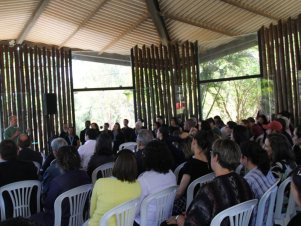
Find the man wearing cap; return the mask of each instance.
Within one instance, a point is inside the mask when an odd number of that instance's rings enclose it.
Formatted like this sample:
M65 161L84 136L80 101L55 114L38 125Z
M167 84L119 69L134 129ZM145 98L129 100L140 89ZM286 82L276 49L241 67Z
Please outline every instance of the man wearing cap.
M282 127L281 123L275 120L271 121L269 124L263 125L263 128L266 129L266 133L268 134L277 133L281 133L282 131Z

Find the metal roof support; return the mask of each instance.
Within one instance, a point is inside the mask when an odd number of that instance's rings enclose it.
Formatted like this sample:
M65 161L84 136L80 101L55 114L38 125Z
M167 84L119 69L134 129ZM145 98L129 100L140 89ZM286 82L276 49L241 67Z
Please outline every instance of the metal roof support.
M24 40L36 22L47 6L48 4L51 0L40 0L40 2L37 7L35 11L33 12L32 16L28 21L24 27L22 31L16 41L17 44L21 44Z
M159 34L161 41L164 45L166 45L170 42L170 38L166 27L164 19L161 15L161 14L158 1L156 0L146 0L147 8L150 15L152 19Z

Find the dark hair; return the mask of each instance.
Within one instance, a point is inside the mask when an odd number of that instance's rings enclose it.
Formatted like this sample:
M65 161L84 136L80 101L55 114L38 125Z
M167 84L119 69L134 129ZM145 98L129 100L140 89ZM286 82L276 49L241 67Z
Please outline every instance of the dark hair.
M173 120L174 120L176 125L179 125L178 120L178 118L176 117L171 117L170 121Z
M297 190L298 194L299 201L301 201L301 167L299 166L295 168L292 173L292 182L294 183Z
M252 117L250 117L246 119L249 121L247 122L251 123L255 123L255 119Z
M258 118L262 118L263 119L263 123L261 124L268 124L268 120L266 116L267 115L261 114L257 116L257 121L258 119Z
M282 125L282 131L285 131L286 127L286 123L284 119L282 118L278 118L274 120L277 121Z
M232 121L228 121L227 124L227 126L231 129L232 129L238 124Z
M211 122L214 126L215 124L215 122L213 118L211 117L205 120L210 124Z
M294 154L292 150L292 148L288 140L284 135L277 133L273 134L269 134L267 137L267 138L269 141L272 151L272 159L271 157L272 162L277 162L283 160L287 160L290 166L292 166L292 164L294 161Z
M117 125L117 130L120 134L121 130L121 127L119 123L117 122L114 124Z
M296 127L296 136L299 138L301 138L301 126L300 125Z
M205 120L201 120L201 130L204 131L211 131L211 129L209 121Z
M173 159L172 155L170 151L165 143L157 140L155 140L148 143L143 151L144 155L144 160L145 168L148 170L153 170L160 173L168 173L169 171L172 167L174 162Z
M4 160L13 160L17 158L17 154L18 148L14 141L10 140L3 140L0 144L0 150L1 158Z
M99 131L99 127L97 123L93 122L92 124L91 122L91 128L93 124L96 128L94 129L98 131Z
M106 133L101 133L98 137L96 141L95 149L94 153L96 154L94 155L111 155L113 154L112 141L112 136L110 134Z
M213 142L216 140L216 137L212 131L204 131L202 130L198 132L197 133L194 137L194 138L197 142L197 144L202 150L207 157L207 159L210 159L210 150L211 152Z
M241 147L241 151L243 156L247 157L253 164L257 166L260 171L265 175L267 175L267 174L270 169L270 161L267 153L257 142L253 141L247 141L243 143L242 143L240 147Z
M27 219L23 217L17 217L15 218L11 218L4 221L0 222L0 226L42 226L42 225L33 221L29 219Z
M137 165L136 158L134 154L131 150L125 149L123 149L118 152L116 161L115 162L112 173L113 176L122 181L135 182L137 174Z
M97 140L96 139L99 133L96 129L87 129L86 131L86 135L87 135L89 139L93 140Z
M239 145L243 143L244 142L249 140L250 136L248 128L247 128L244 126L240 125L236 125L233 129L233 138L235 142Z
M68 146L66 146L60 147L57 153L57 156L56 156L58 164L66 171L76 170L80 168L81 160L79 155L75 147L70 145Z
M236 168L240 163L241 152L239 146L233 141L228 139L222 140L224 139L217 139L213 144L212 148L213 156L218 154L218 161L221 167L226 168L230 170L235 170Z
M18 139L18 146L21 148L26 148L30 146L31 144L30 137L26 134L21 134Z
M285 111L280 112L281 115L289 119L291 118L291 113L286 110L283 110Z
M158 128L158 131L162 134L163 140L167 140L169 136L169 130L167 126L162 126Z

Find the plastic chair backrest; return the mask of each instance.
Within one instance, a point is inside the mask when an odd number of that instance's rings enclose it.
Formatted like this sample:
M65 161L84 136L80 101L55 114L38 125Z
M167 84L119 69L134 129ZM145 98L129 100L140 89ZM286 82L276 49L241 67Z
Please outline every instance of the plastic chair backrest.
M146 226L148 222L146 221L148 220L147 216L150 205L155 205L155 211L156 211L154 219L150 219L152 220L152 226L158 226L164 221L169 218L172 214L173 205L175 198L177 187L178 186L172 186L163 190L149 195L142 201L141 208L140 207L141 213L140 212L141 219L140 226Z
M110 163L106 163L99 166L93 170L92 174L91 178L92 176L92 184L96 184L95 183L97 179L97 175L99 171L101 171L102 177L102 178L107 177L111 177L112 175L113 168L114 164L114 162L108 162Z
M110 218L113 216L115 216L116 222L116 226L132 226L133 224L136 212L139 202L139 198L137 198L124 203L119 205L116 207L108 211L104 214L100 220L99 225L100 226L107 226Z
M37 212L40 212L40 201L41 185L40 181L34 180L24 180L26 181L21 181L8 184L1 187L0 188L0 201L1 217L1 221L5 220L6 218L5 201L3 195L4 193L8 193L9 196L11 200L13 207L13 216L14 218L19 216L24 217L30 217L32 213L31 213L30 209L31 203L31 198L32 196L36 197L36 204Z
M214 173L210 173L196 179L192 182L190 184L188 187L187 191L186 206L186 210L187 210L193 199L194 195L194 191L196 186L198 185L202 186L201 185L210 181L214 179L215 178L215 174Z
M70 215L69 218L69 226L81 226L83 223L85 219L84 218L84 210L88 200L90 196L92 185L90 184L86 184L69 190L63 193L56 198L54 205L55 217L54 222L54 226L61 226L62 210L62 204L64 199L68 200L69 206Z
M176 170L175 168L174 173L176 177L176 181L178 181L178 177L179 173L182 168L186 163L187 162L184 162L182 163L176 167Z
M256 221L255 225L260 225L273 226L274 209L277 191L278 189L277 183L278 185L278 180L274 185L267 190L260 199L259 201L256 218ZM267 214L266 212L266 205L268 209L268 210Z
M135 147L136 149L137 143L135 142L124 142L126 143L122 143L119 147L119 150L126 149L133 150L131 151L135 152Z
M222 222L225 218L229 217L230 226L248 226L252 213L252 212L258 201L257 199L253 199L236 205L222 211L215 216L211 222L210 226L220 226Z
M292 195L289 188L287 190L286 188L290 185L291 181L291 177L288 177L287 179L282 182L279 186L277 193L276 199L276 203L274 217L274 223L277 224L282 225L286 225L290 220L296 213L296 205ZM288 203L287 208L284 208L285 204L286 204L285 201L287 197L285 195L285 191L289 191ZM287 210L283 213L282 209L286 209Z

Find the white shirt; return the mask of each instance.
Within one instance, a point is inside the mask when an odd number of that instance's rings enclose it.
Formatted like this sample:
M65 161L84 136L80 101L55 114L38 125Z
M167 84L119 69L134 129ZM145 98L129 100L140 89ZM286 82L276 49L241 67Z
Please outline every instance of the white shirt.
M94 153L95 150L96 140L87 140L84 144L79 147L78 152L80 156L81 160L81 165L84 170L87 170L87 167L91 157Z
M140 183L141 189L141 193L140 200L138 208L138 212L136 214L135 220L139 225L140 223L140 209L142 201L150 194L152 194L163 190L168 187L176 185L176 177L170 169L169 172L165 174L156 172L157 171L150 170L152 171L147 171L141 174L138 178L138 182ZM153 222L152 221L155 217L156 208L155 205L149 205L148 211L147 222L147 226L153 226Z

